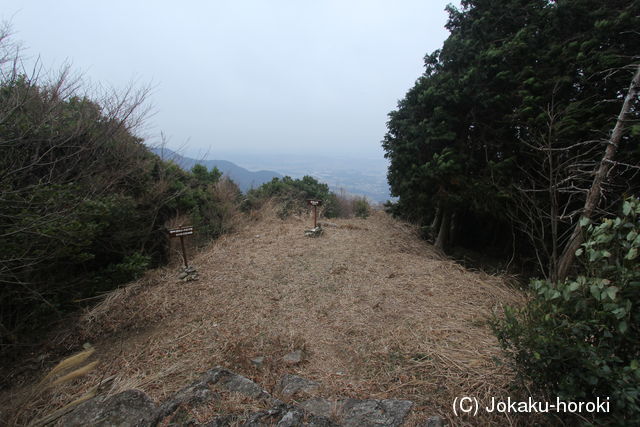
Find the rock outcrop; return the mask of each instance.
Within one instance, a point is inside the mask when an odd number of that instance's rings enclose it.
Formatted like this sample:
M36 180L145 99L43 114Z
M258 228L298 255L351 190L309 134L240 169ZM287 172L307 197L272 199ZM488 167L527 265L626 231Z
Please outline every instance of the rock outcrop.
M143 392L131 389L109 397L97 397L82 404L59 420L60 425L71 426L183 426L221 426L240 425L248 427L267 426L289 427L298 426L330 427L335 426L399 426L403 424L413 405L411 401L403 400L345 399L331 400L315 397L305 400L298 404L286 403L273 396L253 381L221 367L217 367L204 373L200 379L185 387L157 405ZM291 374L284 374L276 388L276 393L285 399L317 392L320 386L316 382ZM240 396L242 401L254 411L232 411L233 406L224 402L229 399L233 400L234 396ZM443 425L438 416L439 423L433 423L434 419L427 420L426 425ZM225 414L225 408L231 412Z
M81 404L71 412L60 419L60 425L72 427L83 427L88 425L101 427L120 426L122 427L151 425L153 421L157 408L151 399L143 392L136 390L128 390L121 393L108 397L97 397Z
M318 237L322 235L323 234L323 230L321 226L320 227L319 225L314 228L305 230L304 232L305 236L310 237Z

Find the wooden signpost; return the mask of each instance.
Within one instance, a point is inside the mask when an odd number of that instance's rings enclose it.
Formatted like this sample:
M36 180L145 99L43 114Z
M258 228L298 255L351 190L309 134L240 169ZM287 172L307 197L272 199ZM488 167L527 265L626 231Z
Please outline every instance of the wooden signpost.
M183 259L185 268L188 268L187 256L185 247L184 242L184 236L193 235L193 226L181 226L178 228L172 229L168 229L170 237L179 237L180 239L181 246Z
M309 199L307 201L309 205L313 206L314 218L314 230L317 226L317 207L322 205L322 201L321 200Z

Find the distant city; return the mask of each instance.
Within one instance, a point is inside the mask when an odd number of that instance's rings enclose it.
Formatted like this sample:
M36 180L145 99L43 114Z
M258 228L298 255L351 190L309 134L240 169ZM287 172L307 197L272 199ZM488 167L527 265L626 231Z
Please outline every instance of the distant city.
M353 158L307 155L259 155L226 153L219 156L214 153L207 153L203 155L194 155L190 157L166 148L162 150L156 148L152 150L158 154L163 151L162 157L173 160L182 167L191 168L194 164L199 163L211 168L215 166L237 183L243 191L258 186L274 177L290 176L294 178L300 178L305 175L309 175L329 185L331 190L339 194L343 192L349 195L366 196L371 202L385 202L391 198L386 177L387 169L387 161L383 158ZM213 160L214 156L225 160Z

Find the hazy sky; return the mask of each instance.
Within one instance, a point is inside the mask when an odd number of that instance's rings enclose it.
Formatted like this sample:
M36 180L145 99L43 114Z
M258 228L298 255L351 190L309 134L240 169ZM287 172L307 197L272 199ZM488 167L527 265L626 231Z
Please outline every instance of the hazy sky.
M447 35L445 5L452 2L440 0L304 0L120 1L23 1L3 0L0 18L11 22L15 39L23 43L29 57L40 55L43 65L56 69L66 60L92 82L122 87L134 79L140 85L151 84L154 88L150 101L156 114L148 120L147 136L154 141L162 131L170 138L169 147L185 147L186 155L209 150L209 157L216 158L238 154L318 154L336 156L382 157L380 142L384 135L387 116L421 73L424 55L440 47Z

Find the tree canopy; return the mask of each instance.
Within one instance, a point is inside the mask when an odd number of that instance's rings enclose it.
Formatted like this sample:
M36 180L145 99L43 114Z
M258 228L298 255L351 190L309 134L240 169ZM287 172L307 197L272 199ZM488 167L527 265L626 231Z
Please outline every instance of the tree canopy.
M577 221L591 177L619 111L637 61L639 1L614 1L605 3L589 0L548 1L544 0L463 0L461 10L449 6L448 36L441 49L425 56L425 71L390 114L383 146L390 163L388 177L392 195L400 197L391 211L424 224L431 224L433 237L440 246L457 245L479 248L492 247L507 253L515 246L520 258L534 260L545 274L552 273L551 259L567 239L572 225ZM611 212L623 197L640 189L637 166L640 162L640 145L637 121L639 112L636 98L618 153L619 163L611 170L606 183L606 197L600 212Z

